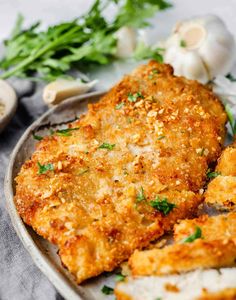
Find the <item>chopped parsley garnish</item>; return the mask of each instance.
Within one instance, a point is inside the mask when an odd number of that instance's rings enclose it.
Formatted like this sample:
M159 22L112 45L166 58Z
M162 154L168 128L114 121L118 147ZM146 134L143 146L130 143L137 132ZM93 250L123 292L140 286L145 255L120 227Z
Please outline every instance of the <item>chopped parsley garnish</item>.
M160 140L166 137L162 135L163 136L160 136L156 139L158 140Z
M138 98L142 98L143 100L144 97L141 92L138 92L134 94L130 93L128 95L128 100L131 102L136 102Z
M168 202L167 198L165 198L161 199L158 195L155 199L155 200L150 201L150 205L157 210L160 210L158 211L163 212L164 215L168 215L176 206L175 204Z
M63 129L55 131L53 131L52 129L51 134L56 134L58 136L62 136L67 137L72 135L71 132L77 130L78 130L81 128L79 127L75 128L71 128Z
M108 286L104 285L101 290L103 294L104 293L105 295L109 295L113 294L114 290L114 289Z
M235 122L233 114L228 104L226 104L225 108L228 118L229 122L232 132L233 136L234 135L236 134L236 120Z
M115 281L124 281L126 277L127 276L120 274L122 273L119 273L115 275Z
M44 138L41 136L37 135L33 133L33 138L36 140L40 141Z
M124 103L122 102L120 103L115 106L116 111L117 110L120 110L124 105Z
M140 192L137 194L136 199L138 203L144 200L146 200L146 198L144 194L144 190L143 187L141 187Z
M195 231L194 233L183 240L183 243L191 243L197 239L202 238L202 231L200 227L198 226L195 227Z
M230 73L228 73L225 77L231 81L234 82L236 81L236 78Z
M38 169L39 167L38 173L40 174L44 174L48 171L53 171L54 169L54 167L52 163L47 164L43 165L41 165L38 161L37 165L38 163Z
M216 171L211 172L210 169L207 173L207 177L210 179L215 178L220 175L221 175L221 173Z
M159 72L159 70L155 69L154 69L150 72L152 73L148 75L149 80L150 79L153 79L154 76L152 75L160 73Z
M184 48L187 46L187 45L185 40L181 40L180 42L180 46Z
M115 144L110 144L105 142L97 148L102 149L104 149L113 150L113 149L115 146Z

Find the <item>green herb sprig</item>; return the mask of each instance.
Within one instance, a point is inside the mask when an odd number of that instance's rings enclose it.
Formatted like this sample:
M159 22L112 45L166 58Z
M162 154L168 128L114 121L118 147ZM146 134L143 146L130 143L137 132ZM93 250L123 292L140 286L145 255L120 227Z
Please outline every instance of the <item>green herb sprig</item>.
M52 81L59 77L68 77L67 72L73 69L82 69L90 64L104 65L114 60L117 49L117 39L115 34L122 26L131 26L134 28L142 28L150 25L146 20L151 17L159 10L163 10L171 6L166 0L115 0L111 1L107 0L95 0L94 4L86 14L79 17L72 21L62 23L48 27L44 32L41 28L40 21L27 28L23 28L23 17L19 16L9 39L5 41L5 54L3 58L0 62L0 68L6 72L0 74L0 78L5 79L14 76L25 78L34 79L36 74L38 79ZM115 5L117 9L117 13L111 21L104 17L104 11L111 5ZM145 55L150 59L151 52Z
M99 146L98 149L106 149L110 151L114 149L115 145L116 144L112 144L104 142L104 143Z
M207 175L207 178L210 179L216 178L217 176L221 175L221 172L215 171L212 172L209 170L206 175Z
M158 195L154 200L150 201L150 205L157 210L161 212L165 215L168 215L176 206L175 204L168 202L168 199L166 198L161 199Z
M38 174L44 174L48 171L53 171L54 169L54 165L51 163L43 165L38 162L37 164L38 166Z
M53 131L50 133L55 134L58 136L62 136L67 137L72 135L72 133L70 132L75 131L80 129L80 127L75 127L77 128L70 128L64 129Z
M195 231L194 233L183 240L183 243L191 243L197 239L203 238L202 237L202 231L200 227L198 226L195 227Z
M104 285L101 290L103 294L108 295L110 295L114 293L114 289L106 285Z

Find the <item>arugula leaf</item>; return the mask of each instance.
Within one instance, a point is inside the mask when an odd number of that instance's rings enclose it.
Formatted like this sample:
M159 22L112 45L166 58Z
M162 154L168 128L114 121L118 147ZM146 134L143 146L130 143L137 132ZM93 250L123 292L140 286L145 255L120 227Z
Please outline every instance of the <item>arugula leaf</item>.
M102 144L97 148L100 149L104 149L113 150L113 149L115 146L115 144L104 143Z
M197 239L202 238L202 231L200 227L198 226L195 227L195 231L194 233L183 240L183 243L191 243Z
M105 295L109 295L113 294L114 290L114 289L106 285L104 285L101 290Z
M115 57L117 46L117 39L115 36L115 32L124 26L130 26L140 28L149 25L146 19L154 15L156 11L165 9L172 6L164 0L115 0L111 1L107 0L96 0L88 12L88 13L73 20L48 27L45 31L41 30L40 22L37 22L25 30L22 29L23 17L19 16L11 36L5 43L6 49L4 58L0 62L0 67L6 72L0 75L0 78L5 79L14 76L32 79L36 74L39 79L49 81L54 80L59 77L64 77L67 72L74 69L80 69L89 65L87 64L107 64L112 61ZM104 17L103 12L110 5L117 5L117 13L113 20L111 21ZM155 56L159 59L158 54L154 51L151 56Z
M137 46L135 50L134 55L133 55L136 60L153 59L161 63L163 62L163 55L164 49L160 48L153 48L144 44L143 42L140 42Z
M41 136L37 135L33 133L33 138L36 140L40 141L44 138Z
M146 200L146 198L144 194L144 190L142 186L139 193L138 193L136 197L137 203L142 202L140 201Z
M157 210L160 210L158 211L163 212L164 215L168 215L176 206L175 204L168 202L167 198L165 198L161 199L158 195L154 200L150 201L150 205Z
M236 80L236 78L230 73L228 73L225 77L229 79L230 81L235 82Z
M38 172L40 174L44 174L48 171L53 171L54 169L54 167L52 163L47 164L43 165L42 165L38 162L37 164L39 169Z
M221 172L214 171L212 172L209 170L207 173L207 177L210 179L215 178L220 175L221 175Z
M226 103L225 108L228 118L229 122L232 132L233 136L234 135L236 134L236 122L235 120L232 112L229 105L227 104Z

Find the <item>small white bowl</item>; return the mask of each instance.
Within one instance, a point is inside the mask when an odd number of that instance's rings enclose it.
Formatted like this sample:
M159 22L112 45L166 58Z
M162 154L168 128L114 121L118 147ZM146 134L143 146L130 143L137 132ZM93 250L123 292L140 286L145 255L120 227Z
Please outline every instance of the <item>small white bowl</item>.
M0 132L3 131L3 130L10 121L14 115L17 107L17 98L16 94L14 90L6 81L2 80L0 80L0 103L2 103L5 107L4 106L4 111L2 115L0 115Z

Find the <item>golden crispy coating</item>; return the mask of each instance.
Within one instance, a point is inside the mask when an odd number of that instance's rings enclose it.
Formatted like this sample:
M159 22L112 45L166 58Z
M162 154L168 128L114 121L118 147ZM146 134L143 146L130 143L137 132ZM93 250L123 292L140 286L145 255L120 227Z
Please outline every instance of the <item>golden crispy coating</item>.
M151 240L155 239L171 228L177 220L191 215L201 201L200 191L204 183L208 164L217 159L220 153L225 131L224 127L226 116L221 105L215 96L208 89L196 82L173 76L173 68L152 61L147 65L142 66L126 77L109 92L98 103L89 105L87 114L69 126L78 129L69 132L66 136L57 133L40 141L31 159L24 164L16 180L17 184L15 200L19 212L25 222L33 227L40 235L58 245L62 262L75 276L78 283L104 271L111 271L120 263L129 257L135 249L147 246ZM177 205L167 216L148 204L158 196L161 200L165 199Z
M230 211L236 209L236 147L235 149L236 143L234 143L226 148L222 153L217 165L216 171L220 174L210 182L207 189L205 193L205 199L206 203L215 206L217 209Z
M199 218L188 220L183 220L178 224L174 225L174 238L175 242L181 242L186 238L194 233L196 229L196 226L200 227L202 233L202 237L207 241L210 241L218 239L231 238L236 238L236 213L231 213L210 217L206 215L200 216Z
M185 272L200 268L206 269L207 268L213 268L226 267L235 265L236 253L236 239L231 239L208 241L198 239L191 243L177 244L168 246L162 249L157 249L142 251L136 250L129 260L129 264L133 276L160 275L164 275Z
M205 293L200 297L195 300L236 300L236 288L228 288L221 291L214 293Z

